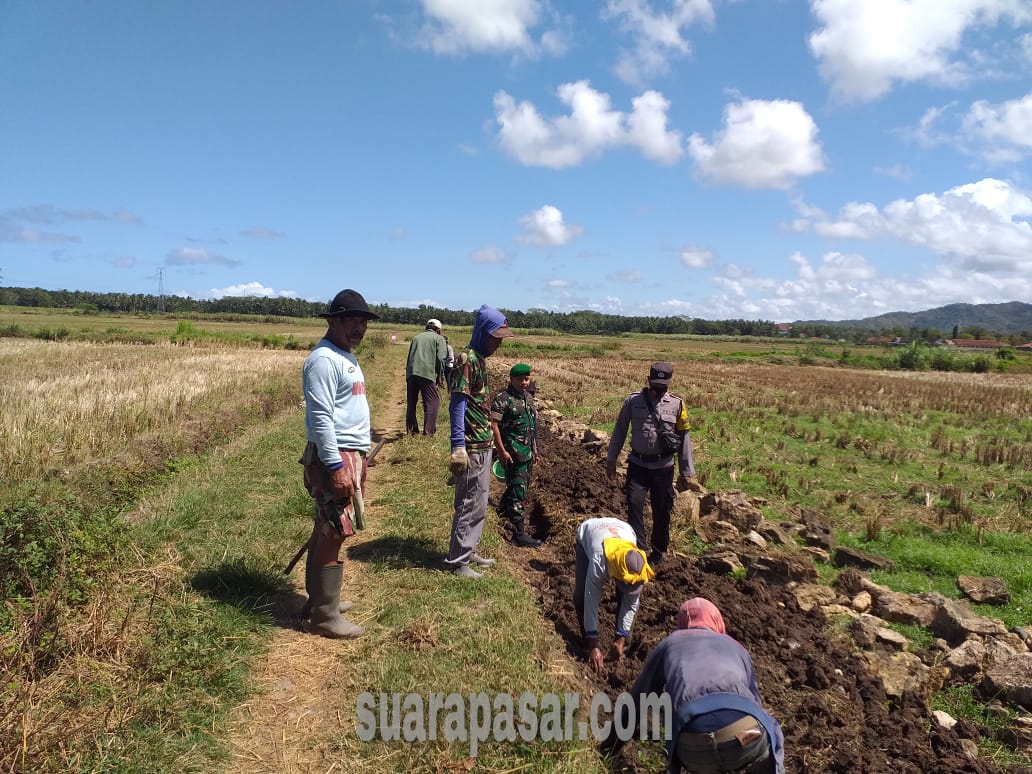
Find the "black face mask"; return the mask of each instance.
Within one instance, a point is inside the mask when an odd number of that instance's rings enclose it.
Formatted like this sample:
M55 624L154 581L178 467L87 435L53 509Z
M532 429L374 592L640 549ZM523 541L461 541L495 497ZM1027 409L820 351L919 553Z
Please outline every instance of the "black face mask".
M650 385L650 389L658 395L662 396L667 392L668 388L666 385Z

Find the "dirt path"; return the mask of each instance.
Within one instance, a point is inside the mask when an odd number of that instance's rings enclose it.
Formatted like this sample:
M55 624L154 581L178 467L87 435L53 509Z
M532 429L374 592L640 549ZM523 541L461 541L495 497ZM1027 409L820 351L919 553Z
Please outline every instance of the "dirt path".
M232 753L224 771L253 774L263 772L320 772L339 771L339 749L331 753L325 741L336 736L341 739L347 733L339 712L339 696L350 691L352 683L348 666L362 645L360 641L332 641L308 635L299 629L296 614L304 601L304 560L294 567L292 579L299 592L274 611L275 620L282 626L270 636L268 654L251 669L258 688L249 701L235 708L228 726L227 743ZM403 431L404 419L405 384L402 372L391 381L391 389L373 429L373 440L393 438ZM370 507L369 527L348 540L348 548L379 538L375 505ZM364 608L360 600L348 618L365 626L378 612ZM375 492L381 466L375 463L367 472L367 485ZM352 587L351 565L345 565L344 597ZM388 444L377 458L377 463L384 462L390 453Z

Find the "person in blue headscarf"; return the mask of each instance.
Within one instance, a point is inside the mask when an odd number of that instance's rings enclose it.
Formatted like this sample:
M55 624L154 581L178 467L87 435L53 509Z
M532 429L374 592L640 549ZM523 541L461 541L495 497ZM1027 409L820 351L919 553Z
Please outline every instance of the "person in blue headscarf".
M449 405L451 454L448 467L455 481L454 511L449 549L445 564L455 576L479 580L483 575L469 566L488 567L495 563L494 559L482 557L476 552L486 518L490 481L493 439L489 410L490 395L485 360L497 350L503 339L514 336L501 312L484 304L476 313L469 346L456 353L456 362L449 379L450 401Z

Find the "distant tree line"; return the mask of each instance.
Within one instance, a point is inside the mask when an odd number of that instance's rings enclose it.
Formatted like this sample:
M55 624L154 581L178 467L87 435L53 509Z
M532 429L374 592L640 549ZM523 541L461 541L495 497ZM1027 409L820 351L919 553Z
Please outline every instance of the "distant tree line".
M0 289L0 303L15 306L78 309L86 313L163 313L167 314L216 313L298 318L313 317L325 309L325 303L282 297L236 296L205 300L174 296L7 287ZM624 333L675 334L744 337L775 337L779 335L777 324L766 320L709 320L684 316L622 316L584 310L564 313L537 309L525 311L503 309L511 326L526 329L552 330L560 333L616 335ZM909 341L932 342L947 335L935 329L923 328L874 330L820 323L805 323L794 326L788 336L795 338L818 338L862 344L868 336L899 336ZM413 308L380 304L372 307L387 323L421 325L430 317L440 319L445 328L472 324L472 312L450 310L424 305ZM959 336L967 338L993 338L1019 345L1032 339L1030 332L1004 337L982 328L966 328Z

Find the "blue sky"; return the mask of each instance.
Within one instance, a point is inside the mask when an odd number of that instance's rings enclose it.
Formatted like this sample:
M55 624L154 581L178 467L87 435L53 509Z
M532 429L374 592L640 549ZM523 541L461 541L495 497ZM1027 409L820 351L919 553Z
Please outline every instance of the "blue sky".
M5 0L0 5L0 271L5 285L139 293L173 292L204 299L228 295L292 296L321 301L350 286L374 303L473 310L484 302L502 308L775 320L846 319L960 302L1032 301L1032 0L601 0L597 3L532 0L345 0L303 3L182 1L159 3Z

